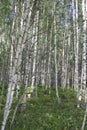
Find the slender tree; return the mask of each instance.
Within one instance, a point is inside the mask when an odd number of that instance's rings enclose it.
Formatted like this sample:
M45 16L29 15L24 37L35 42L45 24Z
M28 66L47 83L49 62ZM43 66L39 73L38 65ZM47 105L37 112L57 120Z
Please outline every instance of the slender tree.
M58 99L59 102L58 86L58 67L57 54L57 48L56 35L56 0L54 0L53 3L53 17L54 31L54 49L55 53L54 51L55 55L55 81L56 91L56 95Z
M78 84L79 86L78 79L78 49L79 45L78 32L78 1L76 0L77 1L72 0L73 12L73 28L74 32L73 30L74 34L73 33L74 37L74 60L75 64L74 71L74 88L77 94L77 105L79 108L78 103Z
M87 24L86 20L87 16L86 11L87 13L87 4L86 6L87 2L84 0L82 2L82 8L83 22L83 46L82 59L82 69L81 82L82 96L82 107L84 107L85 101L86 85L86 54L87 48L86 43L87 45L86 40L87 26Z

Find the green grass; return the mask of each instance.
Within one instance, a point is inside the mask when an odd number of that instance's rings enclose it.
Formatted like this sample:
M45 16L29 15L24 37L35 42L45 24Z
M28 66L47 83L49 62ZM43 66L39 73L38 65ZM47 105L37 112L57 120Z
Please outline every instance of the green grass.
M43 95L44 91L39 91L38 95L40 96L36 97L35 97L31 99L27 100L27 107L25 111L24 112L20 112L20 108L18 111L15 118L12 128L12 130L80 130L81 128L83 118L84 114L84 110L80 109L82 108L77 109L76 107L76 103L75 94L72 89L64 89L66 90L59 89L60 101L61 101L58 105L57 100L55 94L55 90L52 90L52 91L51 95L44 94ZM9 130L9 127L11 119L11 115L10 114L8 123L6 127L6 130ZM87 123L85 129L86 130L87 130Z

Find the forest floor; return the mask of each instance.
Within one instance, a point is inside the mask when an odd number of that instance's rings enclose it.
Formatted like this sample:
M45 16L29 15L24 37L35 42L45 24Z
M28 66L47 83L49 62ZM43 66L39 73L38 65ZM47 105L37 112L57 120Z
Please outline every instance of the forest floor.
M21 112L20 113L20 109L17 111L13 125L11 130L81 130L82 123L84 115L85 110L84 110L81 108L77 108L76 105L76 99L75 92L73 90L69 89L64 89L66 90L59 89L60 103L58 103L55 94L55 90L52 90L51 94L50 95L46 94L41 88L41 91L38 92L38 97L34 97L30 99L27 100L27 107L25 111ZM6 130L9 130L9 125L11 121L12 117L10 114L10 116L7 125L7 126ZM86 123L85 130L87 130L87 125Z

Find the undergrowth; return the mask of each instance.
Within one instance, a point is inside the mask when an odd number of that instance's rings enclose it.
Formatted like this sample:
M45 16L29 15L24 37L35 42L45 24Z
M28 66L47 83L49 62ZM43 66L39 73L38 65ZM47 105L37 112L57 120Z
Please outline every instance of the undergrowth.
M58 105L57 99L55 93L55 89L53 88L50 95L47 93L49 92L40 87L38 89L38 96L36 97L34 96L33 98L29 99L27 99L27 106L25 111L21 112L19 107L11 130L80 130L81 128L83 118L84 114L84 109L83 111L80 107L79 110L76 106L76 97L75 92L71 89L59 89L60 102ZM10 114L8 122L6 128L6 130L9 130L10 125L12 117L12 114ZM87 125L86 123L85 130L87 130ZM13 109L14 108L11 108L11 112Z

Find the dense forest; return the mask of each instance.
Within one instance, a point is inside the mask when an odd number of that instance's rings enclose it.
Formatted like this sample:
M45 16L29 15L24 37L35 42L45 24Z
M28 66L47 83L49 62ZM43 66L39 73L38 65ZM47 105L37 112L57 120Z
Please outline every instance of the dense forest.
M86 72L87 67L86 63L87 57L87 0L1 0L0 3L0 129L3 130L87 130L87 124L86 120L87 112L87 70Z

